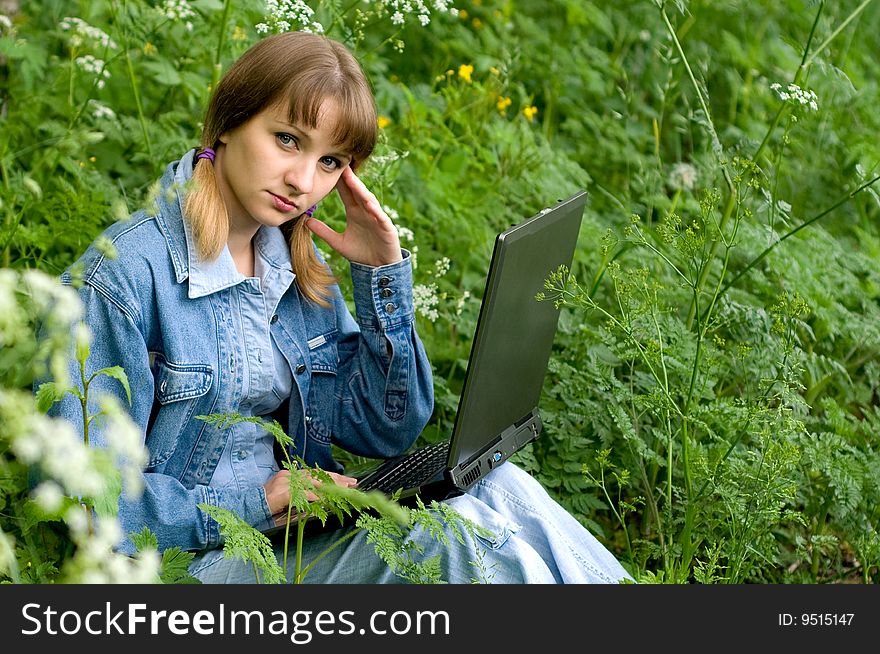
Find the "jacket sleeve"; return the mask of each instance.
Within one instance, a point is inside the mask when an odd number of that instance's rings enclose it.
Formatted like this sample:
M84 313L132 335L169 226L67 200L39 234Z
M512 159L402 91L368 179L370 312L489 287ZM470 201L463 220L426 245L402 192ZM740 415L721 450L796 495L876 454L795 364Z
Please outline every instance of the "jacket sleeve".
M364 456L385 458L400 454L414 442L431 416L434 400L431 366L415 328L411 257L404 249L404 260L398 263L377 267L351 263L356 324L341 298L336 302L338 337L337 409L333 427L336 439L345 450Z
M147 527L158 537L160 550L175 546L188 550L199 550L220 545L219 525L196 505L201 503L219 506L233 511L250 524L259 527L268 526L271 519L263 488L257 487L242 491L218 490L203 485L187 488L172 476L145 471L142 494L135 496L124 488L119 503L119 519L126 538L118 549L132 555L134 547L127 535ZM118 301L98 284L86 283L79 291L85 310L85 320L92 333L91 351L86 366L86 376L107 367L122 366L130 384L131 396L130 415L139 428L147 448L146 433L153 404L154 383L145 336L138 326L140 320L132 308ZM117 397L122 406L128 406L128 399L122 385L117 380L99 375L89 386L89 413L93 416L98 410L95 400L98 394L111 394ZM68 420L81 434L83 429L82 407L78 399L68 394L51 408L50 413ZM89 427L89 446L106 447L112 436L97 419ZM71 380L80 380L78 363L71 357Z

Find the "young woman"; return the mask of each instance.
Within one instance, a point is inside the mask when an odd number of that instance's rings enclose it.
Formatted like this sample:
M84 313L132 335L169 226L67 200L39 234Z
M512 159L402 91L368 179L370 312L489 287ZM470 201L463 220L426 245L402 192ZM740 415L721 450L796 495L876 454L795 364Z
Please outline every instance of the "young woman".
M415 330L409 253L401 249L396 228L355 172L371 153L377 140L377 115L369 83L351 53L336 41L308 33L284 33L258 42L233 65L213 93L205 120L201 146L167 167L155 204L106 230L119 255L111 261L93 246L83 255L81 296L93 337L90 369L122 365L131 384L131 416L142 429L149 454L143 495L120 499L120 518L125 534L150 528L163 548L175 546L198 552L190 571L204 582L254 582L251 566L223 557L218 524L197 506L202 503L228 508L259 529L270 527L288 505L288 470L279 470L270 435L250 422L221 430L195 416L234 412L249 416L277 417L295 442L294 454L331 472L338 484L355 484L332 457L331 444L370 458L398 455L413 443L431 415L433 404L431 367ZM629 576L607 550L523 471L506 462L467 493L449 501L459 513L492 531L494 538L450 539L447 547L429 534L413 532L428 556L441 553L445 580L467 583L478 559L496 583L616 582ZM331 583L396 581L362 532L320 560L305 581ZM350 262L356 320L352 316L311 238L315 234ZM312 216L316 204L335 190L346 212L346 229L340 234ZM309 535L304 548L304 565L340 536L340 531ZM55 409L76 424L82 409L70 397ZM121 393L117 382L100 377L90 392ZM97 431L90 440L100 446L104 437ZM128 538L119 549L134 551Z

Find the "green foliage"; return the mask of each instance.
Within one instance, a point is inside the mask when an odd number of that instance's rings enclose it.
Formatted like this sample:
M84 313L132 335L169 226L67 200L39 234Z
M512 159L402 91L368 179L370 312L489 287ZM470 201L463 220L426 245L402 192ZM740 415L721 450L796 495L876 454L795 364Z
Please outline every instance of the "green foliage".
M541 401L545 434L513 459L541 479L559 501L602 539L643 583L823 582L880 580L878 433L880 429L880 227L877 179L880 125L876 71L880 10L872 1L748 3L487 0L457 3L459 15L433 10L425 28L411 12L399 26L383 4L314 0L312 21L355 48L373 82L381 115L380 147L360 173L402 230L401 241L413 254L418 329L434 366L436 409L423 440L445 438L452 426L495 232L580 188L591 196L571 270L552 277L544 297L562 304L559 330ZM162 167L195 143L204 102L223 70L259 36L255 25L279 26L261 2L192 1L189 17L170 16L145 1L77 3L59 0L36 12L24 6L0 36L0 266L59 273L111 222L143 204ZM17 391L48 375L57 386L41 387L36 408L43 410L68 386L60 364L73 315L36 340L36 323L52 319L46 303L24 315L0 311L1 433L18 433L36 406ZM26 470L14 455L1 455L2 504L18 517L0 521L0 564L5 533L13 535L19 579L56 579L69 536L58 521L40 522L40 539L22 531ZM376 526L387 552L399 551L398 525ZM339 201L327 199L321 217L338 227L344 219ZM114 42L78 33L68 16L79 16ZM330 252L327 259L347 286L346 263ZM411 580L433 578L403 564L398 569ZM319 508L329 518L346 503ZM300 499L318 485L292 488ZM23 307L21 288L7 296ZM105 63L88 68L85 55Z
M424 560L424 546L407 536L412 529L421 529L447 547L450 543L445 529L449 528L458 543L464 543L466 538L473 538L475 533L490 535L487 530L460 515L449 505L434 501L428 507L417 497L417 507L410 512L410 520L402 524L385 516L361 515L357 521L358 527L368 530L367 540L375 546L376 552L396 575L411 583L422 584L443 583L441 567L441 553ZM473 565L482 571L479 561L473 561Z
M199 508L207 513L213 519L219 523L223 540L224 557L235 558L252 564L255 572L255 583L280 584L285 582L285 572L276 559L271 541L265 535L243 521L233 512L220 507L203 504L198 504Z
M302 583L312 566L330 551L362 530L367 530L367 541L374 544L377 553L398 576L413 583L442 583L439 556L420 560L425 547L407 537L411 530L418 527L426 530L431 537L448 546L447 527L461 543L464 531L470 534L488 532L460 515L448 505L433 502L429 510L417 497L417 507L411 510L398 504L396 497L389 497L378 491L363 491L338 485L330 475L318 467L307 465L301 458L289 456L294 443L277 422L232 413L196 417L218 428L227 428L243 422L256 424L270 432L282 448L285 457L284 466L289 472L289 506L285 518L284 545L281 564L277 560L270 540L235 514L223 508L205 505L198 506L218 522L224 542L224 556L239 559L254 566L256 583ZM357 512L357 519L348 521L356 527L341 532L338 538L303 568L302 556L305 525L309 519L315 519L325 526L329 515L336 516L341 526ZM295 522L296 532L296 557L292 572L292 578L288 578L288 548L290 531Z
M199 580L189 574L189 566L195 556L194 552L187 552L178 547L172 547L163 550L159 578L162 584L199 584ZM158 551L158 539L146 526L141 532L131 535L132 542L138 551Z

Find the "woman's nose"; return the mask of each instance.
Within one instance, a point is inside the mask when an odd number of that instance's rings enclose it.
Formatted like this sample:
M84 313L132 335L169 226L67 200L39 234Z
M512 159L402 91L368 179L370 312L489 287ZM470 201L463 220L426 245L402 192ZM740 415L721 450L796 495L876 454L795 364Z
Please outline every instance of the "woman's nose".
M315 165L305 157L297 157L295 161L290 164L285 176L285 183L301 194L310 193L313 189L313 185L315 173Z

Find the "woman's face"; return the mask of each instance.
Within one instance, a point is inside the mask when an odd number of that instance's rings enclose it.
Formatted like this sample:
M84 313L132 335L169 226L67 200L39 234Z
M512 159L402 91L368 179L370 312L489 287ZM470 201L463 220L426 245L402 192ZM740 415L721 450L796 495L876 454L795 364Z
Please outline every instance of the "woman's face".
M287 106L271 106L238 127L221 135L214 163L219 187L230 218L230 228L237 231L256 230L261 225L278 226L300 215L331 192L344 169L351 161L351 156L331 139L332 128L338 123L338 109L333 101L325 101L319 114L316 128L289 124Z

